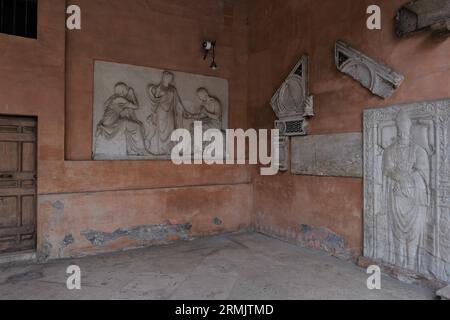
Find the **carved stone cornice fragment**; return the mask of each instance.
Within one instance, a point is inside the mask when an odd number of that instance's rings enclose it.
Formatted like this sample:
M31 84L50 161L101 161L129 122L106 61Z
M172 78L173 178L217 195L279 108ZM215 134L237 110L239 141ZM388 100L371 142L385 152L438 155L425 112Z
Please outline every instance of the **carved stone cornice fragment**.
M409 2L401 7L398 12L395 21L395 28L398 36L405 36L417 32L425 30L431 30L432 34L438 36L443 36L448 37L450 34L450 0L415 0Z
M299 62L294 67L291 72L272 98L271 103L272 108L279 119L275 124L276 128L280 129L280 134L288 136L305 135L307 127L306 117L310 117L314 116L314 98L309 94L308 65L308 55L303 55Z
M337 69L340 71L351 76L352 78L361 83L362 86L368 89L374 94L386 99L391 96L396 89L400 86L404 79L404 76L390 68L383 63L374 59L359 51L353 48L344 41L339 40L336 42L335 53L335 61Z

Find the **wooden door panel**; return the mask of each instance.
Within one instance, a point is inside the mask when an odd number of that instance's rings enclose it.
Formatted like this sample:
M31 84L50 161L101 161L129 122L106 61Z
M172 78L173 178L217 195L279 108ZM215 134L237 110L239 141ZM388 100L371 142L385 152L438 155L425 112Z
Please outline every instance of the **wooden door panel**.
M18 182L17 180L0 180L0 189L7 188L17 188L19 187Z
M35 204L35 197L33 196L23 196L21 205L22 207L22 214L21 219L22 225L28 226L30 225L34 225L35 221L35 209L36 211Z
M35 152L35 143L24 142L22 145L22 172L34 172L35 170L35 163L36 165L35 157L36 159Z
M34 180L23 180L22 183L21 187L25 189L29 189L37 187L36 186L36 181Z
M16 142L11 142L1 141L0 139L0 172L4 173L5 172L17 172L18 170L18 143Z
M9 237L8 239L4 239L0 238L0 252L3 253L16 252L30 250L35 248L35 240L33 239L34 240L17 241L17 236L12 236L14 237Z
M29 141L34 141L34 138L35 134L31 133L0 133L0 141L4 141L13 142L18 141L22 142Z
M8 188L4 189L0 189L0 199L5 196L12 196L19 195L17 196L35 195L35 188L31 189L19 188L14 188L6 189Z
M4 197L0 198L0 212L2 213L0 216L0 225L4 227L15 227L17 224L17 212L18 206L17 199L16 195L11 197Z
M19 132L20 127L16 126L1 125L0 128L0 133L15 133Z
M36 139L37 128L35 119L15 117L0 117L0 253L34 249L36 241Z

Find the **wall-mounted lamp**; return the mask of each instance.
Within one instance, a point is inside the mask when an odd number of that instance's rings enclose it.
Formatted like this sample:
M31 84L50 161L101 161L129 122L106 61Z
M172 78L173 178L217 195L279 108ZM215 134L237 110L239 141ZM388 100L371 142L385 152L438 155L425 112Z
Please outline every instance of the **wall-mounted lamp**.
M212 61L210 67L210 68L214 70L218 69L218 66L216 62L215 61L215 51L216 41L204 41L202 47L203 45L204 53L204 59L205 61L211 51L212 57Z

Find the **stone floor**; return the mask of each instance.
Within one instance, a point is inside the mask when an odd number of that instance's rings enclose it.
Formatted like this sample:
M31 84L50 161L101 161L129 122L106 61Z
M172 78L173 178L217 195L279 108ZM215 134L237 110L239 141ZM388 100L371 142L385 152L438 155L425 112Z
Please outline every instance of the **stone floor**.
M237 233L175 244L170 246L156 247L76 259L53 261L43 265L39 264L4 265L0 267L0 299L434 299L434 293L427 289L405 284L388 277L382 278L382 290L369 291L366 286L367 275L364 270L350 263L333 258L321 252L300 248L256 233ZM66 287L66 268L74 264L80 266L82 274L82 289L78 291L69 291Z

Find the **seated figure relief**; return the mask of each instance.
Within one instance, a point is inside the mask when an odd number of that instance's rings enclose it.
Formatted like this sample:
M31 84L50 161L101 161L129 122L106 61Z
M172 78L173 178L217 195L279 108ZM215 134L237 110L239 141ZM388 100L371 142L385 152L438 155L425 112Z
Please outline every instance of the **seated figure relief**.
M104 114L102 119L97 126L97 136L102 136L108 140L115 138L118 134L124 134L126 141L126 149L128 155L144 155L146 152L144 145L144 127L142 122L137 119L135 112L140 106L133 89L123 82L120 82L115 85L113 95L107 99L104 105Z
M194 127L195 121L202 121L202 129L207 137L207 141L211 141L212 137L209 135L207 130L214 129L222 130L222 107L220 101L216 98L210 95L206 88L199 88L196 93L198 99L200 103L199 109L199 113L184 113L185 118L193 120L190 129L191 135L194 136ZM209 143L205 141L202 146L197 146L192 142L192 149L195 154L201 153L208 147Z
M150 158L154 157L159 159L170 155L174 144L171 140L172 131L182 128L193 131L193 125L195 121L201 121L203 125L203 130L214 129L222 129L223 123L223 109L220 100L209 93L208 89L202 86L189 92L183 91L189 97L182 97L175 83L175 74L168 71L163 71L159 74L161 80L157 83L150 83L146 88L145 92L139 91L135 94L135 89L128 85L123 81L116 83L113 89L113 94L107 98L103 105L103 114L101 119L96 123L94 155L112 152L119 155Z
M220 102L217 98L210 96L208 91L204 88L199 88L197 91L197 95L200 102L200 112L196 114L186 113L185 116L188 119L193 119L196 121L201 121L203 125L204 130L213 129L221 129L222 125L222 108Z

